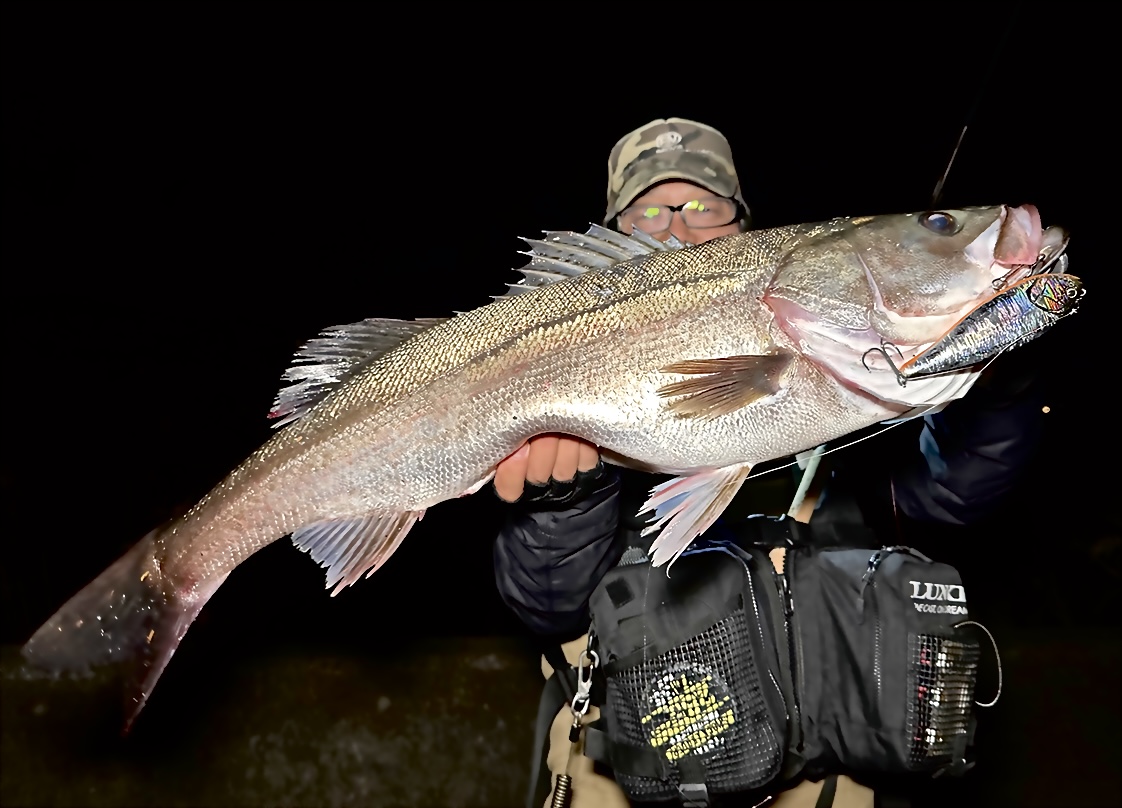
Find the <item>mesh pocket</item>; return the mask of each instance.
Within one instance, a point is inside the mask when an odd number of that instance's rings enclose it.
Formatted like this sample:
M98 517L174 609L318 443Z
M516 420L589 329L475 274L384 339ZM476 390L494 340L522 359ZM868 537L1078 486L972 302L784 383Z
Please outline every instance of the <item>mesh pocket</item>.
M744 611L738 611L674 649L607 677L608 703L612 704L620 734L636 744L653 746L671 767L668 782L616 772L619 784L631 797L674 798L681 779L677 768L688 757L705 763L707 788L718 793L755 788L769 781L779 769L783 750L761 688L775 685L763 683L749 644L749 627Z
M909 765L914 770L926 770L947 764L963 756L967 743L980 651L979 643L933 635L912 633L909 637L907 733L910 740Z

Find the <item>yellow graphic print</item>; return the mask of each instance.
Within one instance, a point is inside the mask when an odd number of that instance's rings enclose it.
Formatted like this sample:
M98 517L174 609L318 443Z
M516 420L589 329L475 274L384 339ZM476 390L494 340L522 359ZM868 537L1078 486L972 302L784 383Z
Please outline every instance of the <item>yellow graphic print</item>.
M736 722L730 698L722 684L709 673L698 670L670 674L657 684L648 700L653 709L649 714L641 718L641 724L648 726L649 739L652 747L661 748L669 761L674 762L688 754L709 752L723 743L722 734Z

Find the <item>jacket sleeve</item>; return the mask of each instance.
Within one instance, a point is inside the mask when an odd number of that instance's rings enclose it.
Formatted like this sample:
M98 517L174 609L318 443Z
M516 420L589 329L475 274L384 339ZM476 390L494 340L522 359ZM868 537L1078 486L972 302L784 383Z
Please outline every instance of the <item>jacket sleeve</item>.
M1013 357L1002 357L1007 363L997 362L964 398L949 405L943 412L927 417L917 440L890 469L891 493L901 513L917 521L962 525L975 523L996 509L1013 490L1040 443L1043 427L1043 395L1028 362L1011 362Z
M588 602L592 592L608 569L618 561L622 548L618 535L620 511L620 482L617 470L602 466L577 499L560 501L541 499L530 504L518 503L507 507L508 515L494 543L494 564L497 587L503 600L532 631L543 635L553 635L563 641L577 637L589 628Z

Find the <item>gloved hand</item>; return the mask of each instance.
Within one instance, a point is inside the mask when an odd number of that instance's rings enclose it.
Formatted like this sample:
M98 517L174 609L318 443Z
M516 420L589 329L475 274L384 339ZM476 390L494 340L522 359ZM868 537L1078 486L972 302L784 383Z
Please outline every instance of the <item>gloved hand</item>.
M603 469L596 446L580 439L562 435L541 435L532 438L498 465L493 482L494 490L500 499L509 503L531 504L536 503L566 504L575 500L601 477Z

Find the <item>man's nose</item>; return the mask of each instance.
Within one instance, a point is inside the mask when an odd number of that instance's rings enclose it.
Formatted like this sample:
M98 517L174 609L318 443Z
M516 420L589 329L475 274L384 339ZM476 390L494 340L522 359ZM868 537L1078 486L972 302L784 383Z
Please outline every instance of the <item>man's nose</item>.
M665 240L671 234L678 238L681 242L690 242L692 233L690 229L684 223L679 213L675 212L672 218Z

